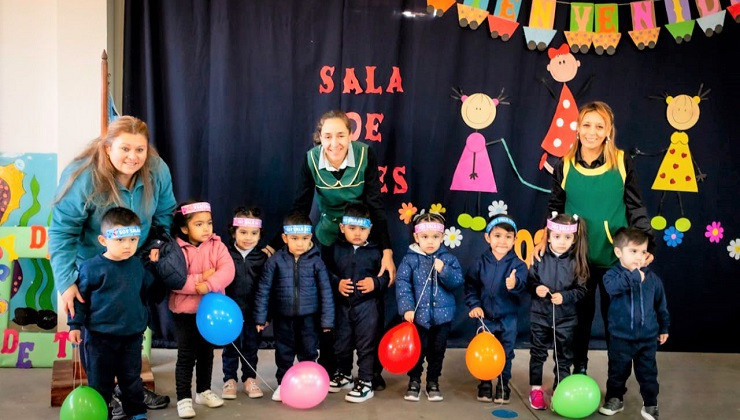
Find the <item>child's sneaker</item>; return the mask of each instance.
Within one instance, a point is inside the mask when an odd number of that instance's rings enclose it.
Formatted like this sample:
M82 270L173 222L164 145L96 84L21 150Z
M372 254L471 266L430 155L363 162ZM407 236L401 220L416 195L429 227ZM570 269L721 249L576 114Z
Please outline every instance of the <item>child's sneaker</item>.
M439 388L438 382L427 382L426 388L426 392L428 401L434 402L443 401L443 395Z
M181 418L194 418L196 414L193 408L193 401L190 397L177 401L177 406L178 416Z
M271 401L281 402L280 390L280 386L279 384L273 393L271 398L273 400Z
M345 401L359 403L366 401L374 396L374 393L372 389L372 383L363 381L359 380L355 381L354 387L345 397Z
M624 404L622 400L616 397L612 397L605 401L604 405L599 408L599 413L609 416L613 415L624 410Z
M195 404L205 405L211 408L214 408L222 406L224 402L223 400L210 390L206 390L197 394L196 392Z
M147 420L147 414L137 414L139 415L135 415L128 418L128 420Z
M251 398L259 398L263 397L263 393L259 386L254 378L248 378L244 383L244 392Z
M419 401L420 389L420 381L411 379L409 382L407 390L404 399L408 401Z
M482 381L478 386L477 400L483 402L493 402L493 389L491 381Z
M510 389L508 385L503 385L502 387L499 382L496 387L495 397L493 401L495 403L506 404L510 403Z
M237 382L233 379L229 379L224 383L222 391L222 399L236 399L237 395Z
M339 392L343 389L352 389L352 378L337 371L332 378L329 384L329 392L334 393Z
M534 389L530 391L529 398L530 405L533 409L538 410L545 410L547 407L542 389Z
M641 410L641 415L643 419L650 420L657 420L659 419L659 415L658 406L643 406Z

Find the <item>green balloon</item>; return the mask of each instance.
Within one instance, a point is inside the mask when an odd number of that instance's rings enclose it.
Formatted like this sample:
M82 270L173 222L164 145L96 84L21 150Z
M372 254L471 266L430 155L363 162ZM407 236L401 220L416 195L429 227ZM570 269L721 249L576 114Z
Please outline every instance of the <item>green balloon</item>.
M560 415L567 418L583 418L588 416L595 412L599 405L601 399L601 395L599 387L595 380L583 374L575 374L569 376L560 382L552 398L552 406L554 411Z
M65 399L61 407L60 414L60 420L106 420L108 417L108 408L102 396L93 388L86 386L80 386L72 391Z

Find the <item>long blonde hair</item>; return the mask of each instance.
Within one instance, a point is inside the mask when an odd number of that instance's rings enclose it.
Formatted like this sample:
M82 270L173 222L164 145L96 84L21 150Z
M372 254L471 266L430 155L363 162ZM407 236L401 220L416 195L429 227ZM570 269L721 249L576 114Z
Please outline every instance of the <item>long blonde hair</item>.
M595 101L585 104L580 108L577 123L579 129L586 113L595 112L603 118L608 128L609 133L603 144L603 151L606 164L615 167L618 165L618 153L619 149L616 147L615 138L616 134L615 125L615 119L613 111L606 103L599 101ZM567 151L563 159L573 161L581 145L580 138L577 134L575 145Z
M98 137L89 144L84 151L75 157L72 164L82 162L68 179L67 183L56 198L54 204L60 201L63 196L68 192L72 185L83 172L90 169L94 189L87 196L86 205L92 203L105 207L113 204L123 206L123 201L119 193L116 178L117 171L111 162L106 150L118 136L125 133L144 136L149 141L149 133L147 125L141 120L132 116L121 116L109 124L105 137ZM153 193L152 164L159 156L155 148L149 143L147 150L147 157L142 167L134 174L133 183L140 177L144 188L144 198L145 208L150 205Z

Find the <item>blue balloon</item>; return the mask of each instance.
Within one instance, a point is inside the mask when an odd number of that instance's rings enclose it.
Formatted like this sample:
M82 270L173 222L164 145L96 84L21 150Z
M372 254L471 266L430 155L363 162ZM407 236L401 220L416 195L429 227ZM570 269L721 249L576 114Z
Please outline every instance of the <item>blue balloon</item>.
M196 324L201 335L209 342L218 346L222 346L233 342L241 333L243 326L243 315L241 310L235 301L229 297L218 293L211 292L203 296L196 314Z

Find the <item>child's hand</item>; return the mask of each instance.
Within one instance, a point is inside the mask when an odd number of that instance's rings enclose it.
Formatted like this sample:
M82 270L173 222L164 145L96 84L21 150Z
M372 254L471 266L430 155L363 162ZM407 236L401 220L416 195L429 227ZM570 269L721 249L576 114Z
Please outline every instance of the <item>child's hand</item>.
M262 332L266 327L266 325L256 325L256 328L257 332Z
M203 280L205 280L212 276L215 272L215 270L216 269L212 268L202 273Z
M645 278L645 275L643 271L639 269L638 270L640 274L641 280L641 282L644 282Z
M151 249L150 252L149 256L149 260L152 262L157 262L159 258L159 249Z
M536 295L542 298L545 298L549 292L549 288L543 285L540 285L535 289Z
M322 332L323 331L325 333L327 333L331 331L331 329L329 328L323 328Z
M513 269L509 276L506 279L506 286L508 290L512 290L515 287L516 283L516 279L515 275L516 273L516 269Z
M357 282L358 289L362 293L369 293L373 291L374 289L374 282L372 278L371 277L367 277Z
M196 283L195 287L198 294L203 295L207 294L210 291L206 282L198 282L200 283Z
M482 318L484 317L484 313L482 309L483 308L477 307L470 310L469 315L470 318Z
M348 297L354 290L351 279L343 279L339 281L338 289L339 293L343 296Z
M561 305L563 302L563 297L561 293L553 293L555 294L551 294L551 300L553 304L557 305Z
M442 260L435 258L434 263L434 269L440 274L444 266L444 262Z
M404 319L409 322L412 322L413 324L414 318L414 311L408 311L404 313Z
M68 340L72 343L77 345L81 343L82 339L81 338L81 331L79 330L71 330L68 336Z
M658 336L658 340L660 345L664 344L667 340L669 336L669 334L661 334Z

